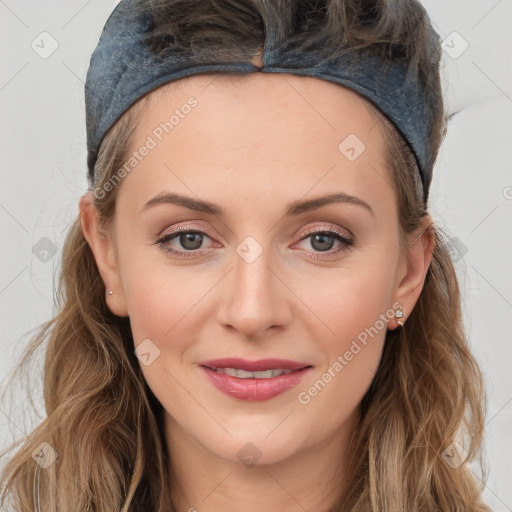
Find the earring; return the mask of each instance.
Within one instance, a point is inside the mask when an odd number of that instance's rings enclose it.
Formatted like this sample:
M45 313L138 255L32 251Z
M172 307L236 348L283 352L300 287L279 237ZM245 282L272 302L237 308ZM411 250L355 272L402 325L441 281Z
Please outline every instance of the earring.
M401 306L395 313L396 323L401 327L405 326L404 325L404 321L398 319L400 318L404 318L405 316L404 311L403 313Z
M109 295L113 295L113 291L111 290L109 290L108 293Z

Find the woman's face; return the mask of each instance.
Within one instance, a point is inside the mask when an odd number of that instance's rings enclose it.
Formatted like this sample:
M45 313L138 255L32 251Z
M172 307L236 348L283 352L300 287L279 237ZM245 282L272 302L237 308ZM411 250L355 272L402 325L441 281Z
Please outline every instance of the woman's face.
M408 315L419 293L418 286L409 283L407 255L401 253L394 191L385 166L386 144L366 101L346 88L315 78L256 73L231 82L222 77L190 77L152 92L130 149L133 159L119 189L114 229L117 258L115 268L101 273L115 295L107 297L110 308L120 316L128 314L143 373L151 390L165 408L168 440L177 450L189 445L206 455L240 463L275 463L322 446L339 447L357 421L360 401L370 385L379 364L387 328L397 328L393 316L398 301ZM270 372L245 380L246 374L226 375L203 366L244 367L243 362L210 362L233 357L252 362L267 359L290 360L305 369L269 379ZM189 205L207 202L209 206L188 208L184 199L175 204L169 195L186 197ZM262 363L259 369L283 369L285 362ZM316 204L313 200L338 194L338 200Z

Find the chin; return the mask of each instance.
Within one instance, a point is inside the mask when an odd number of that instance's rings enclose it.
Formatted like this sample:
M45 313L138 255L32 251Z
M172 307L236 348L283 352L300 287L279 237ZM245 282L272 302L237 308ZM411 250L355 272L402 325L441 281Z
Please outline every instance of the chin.
M203 440L204 446L214 455L229 462L239 465L240 464L249 468L255 466L275 464L290 458L297 454L303 448L302 439L299 433L292 432L283 430L280 436L274 436L275 432L268 434L272 429L259 430L256 432L252 432L253 429L247 429L245 432L228 439L224 439L224 443L220 443L213 439Z

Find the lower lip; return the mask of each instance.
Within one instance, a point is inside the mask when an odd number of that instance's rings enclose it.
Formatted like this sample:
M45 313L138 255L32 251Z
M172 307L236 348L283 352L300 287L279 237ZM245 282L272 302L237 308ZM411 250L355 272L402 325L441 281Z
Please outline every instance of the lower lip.
M248 378L244 379L235 377L220 373L203 366L200 368L205 372L211 383L221 391L230 396L238 399L252 401L261 401L270 399L279 395L297 386L305 374L313 368L307 367L288 374L265 379L261 378Z

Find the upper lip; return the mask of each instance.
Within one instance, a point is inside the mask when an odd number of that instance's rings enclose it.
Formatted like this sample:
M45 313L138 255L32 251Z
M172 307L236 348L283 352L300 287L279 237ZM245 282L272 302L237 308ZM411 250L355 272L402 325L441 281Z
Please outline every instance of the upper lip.
M261 371L275 369L285 369L298 370L310 366L309 364L290 360L278 359L265 359L254 361L238 358L225 358L200 362L199 365L214 369L221 368L230 368L239 369L247 371Z

